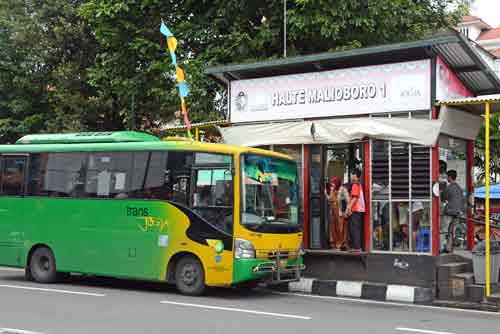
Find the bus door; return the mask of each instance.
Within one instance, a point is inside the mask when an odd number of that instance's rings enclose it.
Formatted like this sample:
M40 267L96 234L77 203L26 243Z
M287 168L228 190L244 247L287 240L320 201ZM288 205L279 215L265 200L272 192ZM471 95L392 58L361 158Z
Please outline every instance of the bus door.
M192 202L191 206L196 213L206 221L212 225L228 234L233 234L233 183L231 170L225 167L215 167L209 168L205 167L197 168L193 168L192 198Z
M20 217L21 212L18 208L22 207L20 201L24 193L26 170L27 156L21 155L3 155L0 159L0 167L1 171L0 176L2 197L0 200L0 264L7 265L22 265L21 260L21 253L23 244L22 229L23 217Z

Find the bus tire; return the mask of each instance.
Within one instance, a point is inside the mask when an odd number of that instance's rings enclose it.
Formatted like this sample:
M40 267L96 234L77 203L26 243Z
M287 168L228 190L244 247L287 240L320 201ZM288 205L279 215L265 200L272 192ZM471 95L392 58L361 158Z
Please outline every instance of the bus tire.
M30 258L29 265L30 275L35 282L42 283L52 283L56 282L58 278L58 274L56 268L56 264L55 257L53 253L49 248L45 247L36 248Z
M177 289L183 294L187 295L198 296L204 293L205 289L205 277L203 267L200 261L195 257L190 255L186 255L181 258L177 263L175 271L175 281Z

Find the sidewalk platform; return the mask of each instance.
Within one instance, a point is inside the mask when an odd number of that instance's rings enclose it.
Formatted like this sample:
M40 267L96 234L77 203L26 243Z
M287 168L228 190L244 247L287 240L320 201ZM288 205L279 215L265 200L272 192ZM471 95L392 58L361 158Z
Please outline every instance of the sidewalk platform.
M378 283L357 281L323 280L308 278L303 278L299 281L289 283L288 288L289 292L303 293L323 296L344 297L356 298L380 301L395 302L417 304L431 305L434 299L435 291L431 288L411 286Z

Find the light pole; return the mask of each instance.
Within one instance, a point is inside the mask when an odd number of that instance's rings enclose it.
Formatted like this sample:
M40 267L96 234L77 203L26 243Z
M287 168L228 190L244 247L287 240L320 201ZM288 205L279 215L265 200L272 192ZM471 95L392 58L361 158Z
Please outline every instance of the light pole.
M287 1L285 0L283 2L283 6L284 24L284 34L283 38L284 51L283 49L284 54L284 58L288 57L287 56L287 18L286 7Z

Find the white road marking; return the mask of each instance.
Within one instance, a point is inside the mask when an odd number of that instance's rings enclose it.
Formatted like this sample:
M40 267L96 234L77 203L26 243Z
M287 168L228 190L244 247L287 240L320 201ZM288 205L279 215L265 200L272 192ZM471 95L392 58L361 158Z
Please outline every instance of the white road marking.
M397 327L396 330L400 331L416 333L427 334L454 334L456 333L438 331L428 330L418 329L399 327Z
M41 332L37 332L25 330L18 329L4 328L0 328L0 333L25 334L44 334Z
M87 292L83 292L66 290L53 289L43 288L38 288L26 286L10 285L0 285L0 288L5 288L20 289L38 291L49 292L66 294L81 295L98 297L102 297L107 296L104 294Z
M296 293L284 292L272 291L273 294L285 295L299 297L303 297L315 299L337 300L342 301L346 301L354 303L369 304L374 304L392 306L401 306L409 308L416 308L445 311L447 312L470 313L488 315L495 317L499 317L500 313L488 311L473 310L467 309L450 308L437 306L433 306L413 304L391 302L379 301L364 299L358 299L339 297L328 296L312 295Z
M24 269L20 268L3 267L0 267L0 271L15 272L24 272Z
M237 308L223 307L208 305L196 304L167 301L162 301L159 303L174 305L191 307L208 309L228 311L254 314L272 316L276 317L291 318L299 319L304 320L311 320L312 318L308 316L303 316L288 314L276 313L259 311L255 310L241 309Z

